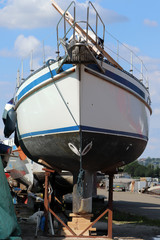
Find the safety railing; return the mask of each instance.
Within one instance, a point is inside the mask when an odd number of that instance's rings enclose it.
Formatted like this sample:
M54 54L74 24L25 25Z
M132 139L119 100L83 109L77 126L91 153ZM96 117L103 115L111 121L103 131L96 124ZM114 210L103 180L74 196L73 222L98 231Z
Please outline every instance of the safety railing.
M101 46L121 67L130 74L134 76L142 82L147 88L149 87L148 80L148 73L146 68L143 62L143 60L138 57L138 49L134 47L129 47L128 45L121 42L105 29L105 26L101 18L92 3L89 0L87 11L87 21L76 21L76 6L73 0L61 17L57 25L56 32L57 30L57 49L56 53L59 60L60 55L64 57L64 48L62 47L60 39L62 39L67 42L71 37L75 40L78 35L75 30L76 26L81 24L82 28L85 33L84 37L83 34L80 36L82 41L84 40L89 45L94 45L90 40L90 33L92 36L93 41L94 39L95 44L101 44ZM21 65L19 68L17 75L17 87L21 86L20 85L28 75L29 70L31 74L36 68L38 68L35 64L35 55L40 52L40 48L38 51L35 49L29 53L27 58L21 61ZM43 58L43 64L45 64L45 56L50 55L45 52L49 49L49 44L45 48L44 41L41 45L42 52L41 54ZM72 11L73 17L69 14L68 10ZM71 26L68 22L68 18L71 18ZM26 64L26 61L30 62L30 66ZM51 39L51 35L47 38ZM30 61L29 61L28 57L30 56ZM101 41L101 43L98 42ZM98 47L97 50L98 53Z
M123 69L131 74L141 81L146 87L147 88L149 88L148 75L148 73L147 69L144 64L142 59L141 58L137 56L139 49L135 47L128 46L128 45L121 42L117 39L110 33L107 30L106 33L105 44L104 48L117 62ZM136 51L137 53L137 54L135 53Z
M59 58L60 51L60 47L61 43L59 33L59 26L63 19L64 23L64 34L61 38L67 42L69 33L71 37L71 30L73 31L72 33L72 37L75 41L75 28L77 25L83 24L83 30L86 33L84 37L83 35L83 31L81 37L81 41L85 40L86 42L87 43L92 44L89 40L89 39L90 33L96 44L99 44L99 40L101 40L102 47L122 68L130 74L137 78L140 81L147 87L145 88L149 88L148 79L148 74L147 69L144 64L142 60L135 54L136 48L130 47L125 44L122 43L111 34L107 31L105 30L105 26L101 18L92 3L89 0L87 11L87 20L85 21L76 21L76 15L75 2L73 1L66 10L59 21L57 25L57 53ZM67 14L68 10L72 7L73 4L74 6L74 16L72 20L72 25L66 31L67 18ZM92 18L92 24L90 24L90 18L91 12L93 16L94 11L95 17L94 15L95 23L93 23L93 17ZM102 26L100 31L98 31L99 24L103 25ZM95 30L93 29L95 26Z
M57 54L59 59L61 41L59 40L62 38L62 39L67 41L68 40L67 36L69 32L70 34L72 29L72 36L75 41L75 29L77 26L77 24L84 24L86 25L82 28L83 30L86 34L86 36L83 36L83 31L81 36L88 44L89 40L89 35L90 35L89 31L91 31L94 36L94 40L96 44L96 45L101 44L102 48L104 47L105 27L105 26L102 20L97 11L91 2L89 1L87 9L87 20L85 21L76 21L76 6L74 1L72 1L70 5L68 7L64 12L59 21L57 25L56 31L57 33ZM96 13L95 14L95 20L96 20L95 24L92 24L92 26L95 25L95 31L89 22L90 18L90 8L92 8L92 12ZM59 33L61 28L60 25L63 21L64 24L63 25L64 32L63 30L63 36L61 37ZM99 22L102 26L102 35L100 38L100 31L98 31L98 28ZM73 8L73 17L68 13L68 9L69 11L72 6ZM70 20L70 28L69 26L67 31L67 28L68 20Z
M65 30L67 29L67 13L69 9L73 6L73 10L74 14L73 18L74 22L73 22L74 24L76 16L75 13L75 3L73 0L68 7L64 12L59 21L57 24L56 30L57 34L57 52L56 52L58 56L59 59L60 50L60 46L61 42L60 44L59 30L60 22L61 24L62 20L64 21L64 25L63 26L64 30L63 39L65 39L66 41L65 37L66 39L66 36L70 30L71 29L70 27L69 31ZM73 36L75 36L75 30L73 27Z

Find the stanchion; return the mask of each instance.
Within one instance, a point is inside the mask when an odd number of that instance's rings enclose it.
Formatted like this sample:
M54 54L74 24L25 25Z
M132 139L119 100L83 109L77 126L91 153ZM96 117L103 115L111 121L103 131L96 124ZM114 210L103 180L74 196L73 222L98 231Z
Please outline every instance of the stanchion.
M108 215L108 238L112 238L112 227L113 211L113 174L110 174L109 177L109 189L108 204L108 210L109 208Z

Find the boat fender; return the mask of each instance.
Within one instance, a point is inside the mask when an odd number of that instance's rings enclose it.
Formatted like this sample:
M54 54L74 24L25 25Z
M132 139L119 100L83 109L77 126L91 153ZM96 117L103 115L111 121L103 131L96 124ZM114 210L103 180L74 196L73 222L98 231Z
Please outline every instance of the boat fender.
M5 125L4 130L4 135L7 139L15 130L16 122L17 118L16 113L12 107L8 112L6 118L4 122Z
M15 132L14 137L14 142L18 149L19 145L20 146L17 134L16 130Z

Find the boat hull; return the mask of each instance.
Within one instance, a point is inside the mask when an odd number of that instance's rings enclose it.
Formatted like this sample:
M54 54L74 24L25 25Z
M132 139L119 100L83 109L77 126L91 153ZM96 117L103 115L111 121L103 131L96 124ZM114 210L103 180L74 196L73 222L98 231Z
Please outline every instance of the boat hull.
M116 167L121 166L133 161L139 157L144 150L146 146L147 142L143 140L139 139L117 136L107 134L103 134L83 132L82 134L83 144L82 146L86 146L88 142L89 143L94 140L92 148L86 155L82 157L82 165L84 169L91 171L95 171L100 170L104 171L111 170ZM79 169L80 165L79 161L79 157L72 152L68 146L68 143L71 142L78 148L80 145L80 135L77 133L66 133L56 135L56 134L44 136L40 136L32 138L27 138L20 141L20 145L29 157L36 161L39 159L43 159L50 165L58 169L64 169L72 172L72 173ZM42 148L36 148L39 144ZM60 148L56 147L60 145Z
M91 171L106 171L128 163L138 158L145 149L148 139L149 117L151 110L148 103L149 93L142 83L132 77L108 64L103 63L106 70L105 74L101 73L94 64L86 66L82 65L73 66L65 65L63 70L60 74L56 74L54 69L57 67L56 63L51 66L52 68L53 77L51 77L47 67L28 78L20 87L16 95L17 129L18 140L23 150L27 156L35 161L41 159L55 168L67 170L73 172L78 171L80 166L80 153L82 156L82 165L84 169ZM38 80L43 78L43 82Z

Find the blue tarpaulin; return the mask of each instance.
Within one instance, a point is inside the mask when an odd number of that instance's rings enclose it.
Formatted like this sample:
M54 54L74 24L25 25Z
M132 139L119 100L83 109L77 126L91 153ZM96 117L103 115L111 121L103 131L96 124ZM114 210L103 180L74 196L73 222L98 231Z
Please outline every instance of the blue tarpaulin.
M0 156L0 240L4 239L13 240L21 240L21 236L20 238L21 232L19 226L17 222L17 218L16 216L12 198L9 187L4 171L1 158Z

